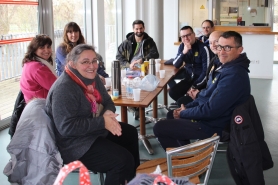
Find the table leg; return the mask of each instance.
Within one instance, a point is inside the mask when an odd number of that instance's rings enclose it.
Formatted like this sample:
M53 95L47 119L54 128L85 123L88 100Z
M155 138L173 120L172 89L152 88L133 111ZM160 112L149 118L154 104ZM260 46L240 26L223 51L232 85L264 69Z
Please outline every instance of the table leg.
M126 123L128 123L127 107L125 106L121 106L121 122Z
M145 123L145 108L143 107L139 107L139 111L140 123L140 131L139 138L142 142L147 150L149 154L153 154L154 153L151 145L146 136Z
M167 85L166 85L163 87L164 91L163 89L164 98L163 96L164 100L164 104L167 108L168 104L168 94Z
M159 117L157 115L158 104L157 97L155 97L153 101L153 118L157 119L155 118Z

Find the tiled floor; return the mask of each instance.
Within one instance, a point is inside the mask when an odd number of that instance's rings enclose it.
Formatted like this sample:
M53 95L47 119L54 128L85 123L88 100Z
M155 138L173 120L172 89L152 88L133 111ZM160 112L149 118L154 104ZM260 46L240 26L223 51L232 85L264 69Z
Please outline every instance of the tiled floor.
M278 67L277 63L274 67L274 76L273 80L255 79L251 79L252 93L255 98L256 104L260 114L264 127L265 139L270 149L274 163L274 168L271 169L264 172L266 185L274 185L278 184L277 176L278 166L278 129L277 122L278 116L277 112L278 106ZM217 153L212 172L210 178L209 185L233 185L235 184L232 179L228 169L226 160L225 153ZM6 150L6 146L8 145L10 138L8 134L8 129L0 131L0 170L2 171L4 167L7 163L10 157ZM145 159L149 159L161 157L165 156L164 152L159 145L155 138L150 140L156 154L153 155L149 155L141 142L139 140L140 153L140 157ZM69 185L76 185L78 181L78 176L76 173L72 173L66 180L64 184ZM3 173L0 173L0 185L9 185L7 178ZM98 180L96 175L91 175L93 183L93 185L99 184ZM151 134L153 124L149 124L145 127L147 128L147 133ZM159 110L159 116L165 116L165 112L163 110ZM140 123L137 121L132 121L132 125L137 125ZM159 98L159 102L162 102L162 97L160 94ZM129 114L129 120L135 120ZM120 112L118 108L116 112Z

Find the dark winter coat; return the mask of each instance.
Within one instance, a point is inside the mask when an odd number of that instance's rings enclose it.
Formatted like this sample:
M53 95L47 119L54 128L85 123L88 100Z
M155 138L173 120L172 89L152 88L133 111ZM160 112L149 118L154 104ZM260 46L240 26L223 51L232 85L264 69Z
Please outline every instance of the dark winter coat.
M136 42L134 33L127 35L127 39L121 43L121 44L118 48L116 59L120 61L121 67L122 68L129 68L129 64L131 63L136 47L137 43ZM157 49L157 47L153 39L146 33L144 33L143 40L142 39L143 49L143 56L142 61L146 61L152 58L155 59L159 58L159 53Z
M236 108L233 112L230 128L230 140L228 146L227 154L228 162L230 169L232 175L237 185L265 185L263 171L273 167L273 163L272 158L267 145L264 139L264 132L259 114L257 110L255 102L252 94L247 101L241 105Z
M212 73L210 74L208 82L207 87L201 91L196 99L192 102L186 105L186 110L181 111L180 116L186 119L192 119L200 122L201 127L209 134L213 135L216 131L219 136L221 136L223 130L230 121L231 116L234 109L239 105L247 101L250 95L250 82L248 74L249 70L248 69L250 61L247 57L245 53L243 53L236 59L230 62L223 64L217 69Z

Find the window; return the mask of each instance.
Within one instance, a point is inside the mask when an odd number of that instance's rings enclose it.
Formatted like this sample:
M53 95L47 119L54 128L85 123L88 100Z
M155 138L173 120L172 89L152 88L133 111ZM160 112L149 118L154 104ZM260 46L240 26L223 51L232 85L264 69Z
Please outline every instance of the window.
M267 15L268 13L268 1L262 0L213 0L213 11L212 9L213 15L213 19L218 25L227 26L237 26L238 24L242 26L265 26L270 22L266 22L270 19Z
M62 41L64 26L69 22L76 22L80 27L83 35L85 38L85 23L84 19L85 15L84 10L84 1L63 0L53 0L53 10L54 30L54 37L55 51L57 50L56 49Z
M23 58L30 40L38 33L38 4L37 0L20 0L16 1L0 0L0 17L1 15L0 24L0 81L0 116L2 120L10 116L12 112L15 100L19 91L19 80L21 73L22 68L21 66L21 62Z
M108 65L112 62L111 61L115 60L117 48L116 35L116 0L105 0L104 3L105 23L105 49L106 57L105 55L106 72L110 74L111 72L111 65Z

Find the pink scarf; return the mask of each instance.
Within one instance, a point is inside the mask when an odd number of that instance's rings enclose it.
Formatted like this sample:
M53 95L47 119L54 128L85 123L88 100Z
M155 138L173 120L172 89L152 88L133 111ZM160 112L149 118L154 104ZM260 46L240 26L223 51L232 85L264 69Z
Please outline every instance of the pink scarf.
M91 104L91 112L96 113L98 109L98 103L99 105L102 101L102 98L99 92L95 87L95 81L90 85L86 86L73 72L69 69L67 65L65 67L65 71L71 78L74 81L82 88L86 97Z

